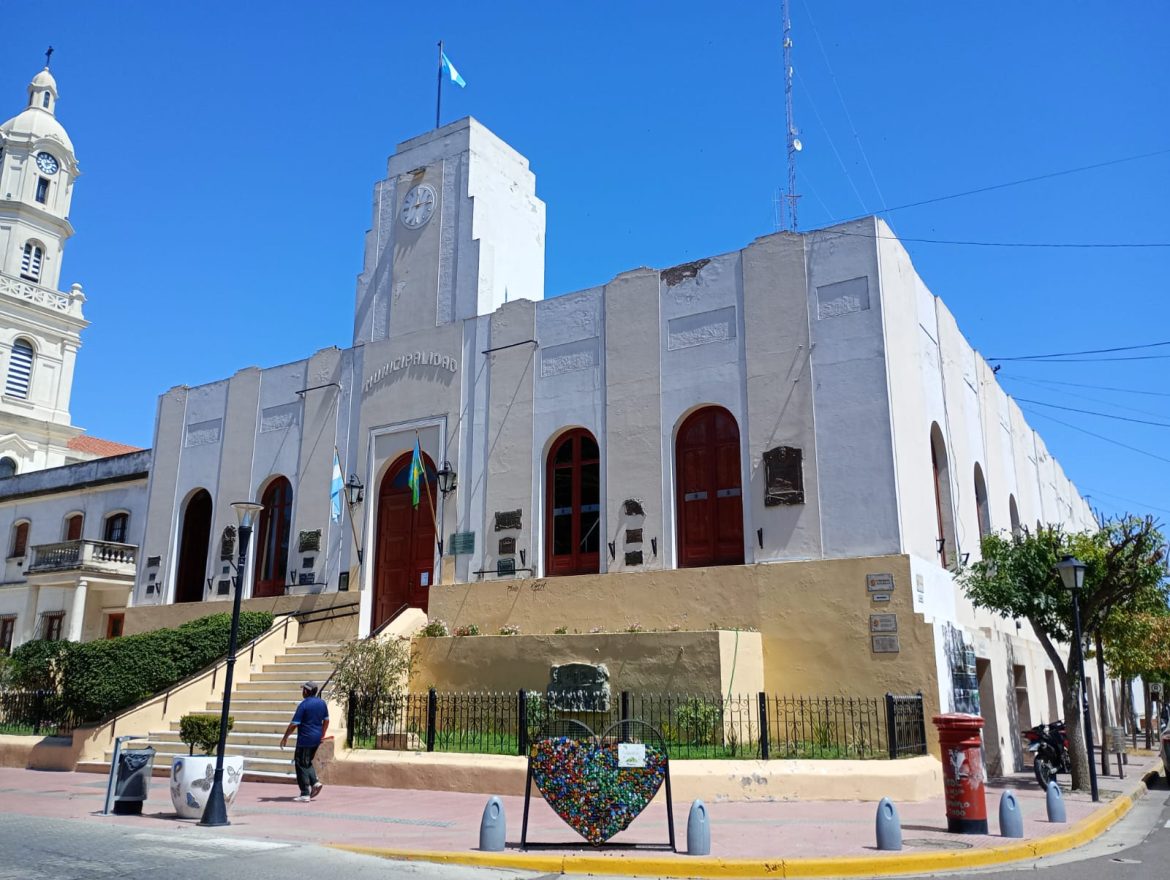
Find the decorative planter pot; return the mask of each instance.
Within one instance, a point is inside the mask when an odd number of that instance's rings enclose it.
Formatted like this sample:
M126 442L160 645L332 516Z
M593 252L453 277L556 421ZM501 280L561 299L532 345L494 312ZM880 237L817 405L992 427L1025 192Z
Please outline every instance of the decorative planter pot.
M173 758L170 780L170 793L175 810L180 818L198 819L202 817L214 779L216 758L208 756L183 756ZM243 756L225 756L223 786L225 805L230 808L238 791L243 776Z

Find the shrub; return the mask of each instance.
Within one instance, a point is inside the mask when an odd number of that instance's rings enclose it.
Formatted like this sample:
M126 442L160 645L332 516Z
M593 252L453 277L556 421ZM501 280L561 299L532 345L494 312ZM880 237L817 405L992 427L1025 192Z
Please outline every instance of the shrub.
M639 633L644 631L640 623L636 622L632 622L626 627L625 632L630 633Z
M520 634L521 630L519 626L512 624L506 624L498 629L498 634L502 636L511 636Z
M51 641L35 640L26 642L15 649L11 654L9 676L13 689L56 692L60 691L65 670L66 659L70 653L80 646L76 643L60 640Z
M217 661L228 652L231 614L223 613L196 619L173 629L164 629L112 639L70 645L64 656L64 675L60 683L61 695L82 721L99 720L171 686ZM238 645L244 645L271 627L273 615L267 612L243 612L240 616Z
M722 701L708 701L698 697L694 697L687 700L678 707L675 714L679 729L678 736L680 743L691 745L707 745L719 742L722 722Z
M450 631L446 622L440 619L436 619L427 623L420 633L421 637L446 637L450 635Z
M554 634L568 634L568 627L563 625L555 628L553 631Z
M455 637L476 636L481 635L481 630L477 624L473 623L456 627L453 633Z
M189 754L193 754L194 748L198 747L203 755L214 756L218 751L221 716L212 714L193 713L181 716L179 736L181 740L189 746ZM227 728L229 732L234 725L234 718L230 715L227 720Z
M385 637L372 639L357 639L344 643L337 652L330 652L329 656L337 665L326 690L328 696L342 699L351 692L363 698L380 699L401 695L405 689L405 678L409 675L412 659L408 640Z

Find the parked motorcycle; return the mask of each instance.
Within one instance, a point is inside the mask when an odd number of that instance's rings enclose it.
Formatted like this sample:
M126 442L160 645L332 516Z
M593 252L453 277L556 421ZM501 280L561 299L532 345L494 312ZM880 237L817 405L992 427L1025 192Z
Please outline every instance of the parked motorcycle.
M1037 780L1042 788L1047 789L1049 782L1053 781L1058 773L1069 773L1071 769L1071 760L1068 745L1066 726L1062 720L1047 724L1041 724L1025 732L1024 736L1028 743L1028 750L1033 756L1034 772Z

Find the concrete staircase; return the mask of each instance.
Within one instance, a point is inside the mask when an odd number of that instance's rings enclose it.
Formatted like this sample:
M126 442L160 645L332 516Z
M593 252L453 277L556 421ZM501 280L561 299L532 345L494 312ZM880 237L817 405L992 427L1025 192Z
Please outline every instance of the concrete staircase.
M292 645L271 664L264 665L261 672L252 674L252 680L233 686L230 710L234 725L228 736L225 754L244 756L244 780L279 782L295 782L292 764L295 733L286 749L280 749L280 740L301 698L301 684L309 679L321 686L335 669L327 654L338 649L340 644L319 642ZM179 738L179 718L173 718L167 731L151 731L148 742L156 750L155 774L169 773L172 757L188 755L188 748ZM106 752L104 762L93 762L93 767L78 765L78 770L108 771L112 755L112 750ZM207 703L206 712L218 715L222 710L222 699ZM332 718L334 730L343 719ZM137 741L131 746L141 747Z

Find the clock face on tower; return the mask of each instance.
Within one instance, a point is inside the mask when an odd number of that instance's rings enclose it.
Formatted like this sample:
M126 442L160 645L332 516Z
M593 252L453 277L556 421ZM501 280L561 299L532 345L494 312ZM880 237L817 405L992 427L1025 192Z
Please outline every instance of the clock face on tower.
M47 152L39 152L36 156L36 163L39 169L46 174L53 175L58 171L59 165L54 156Z
M426 224L432 216L436 201L436 192L429 184L421 184L413 187L408 191L403 201L400 215L403 225L412 229L420 228Z

